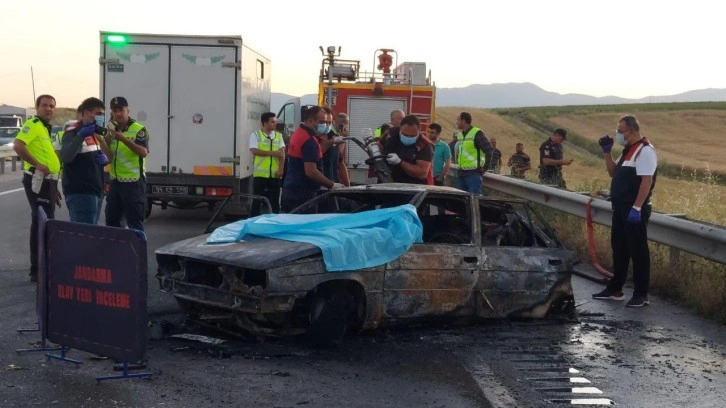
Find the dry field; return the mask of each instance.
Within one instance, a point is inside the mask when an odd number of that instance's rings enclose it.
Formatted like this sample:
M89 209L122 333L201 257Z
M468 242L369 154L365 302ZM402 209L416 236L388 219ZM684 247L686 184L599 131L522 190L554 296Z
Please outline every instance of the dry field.
M656 134L652 140L662 158L671 154L675 157L680 148L683 157L696 163L696 157L685 153L700 150L714 159L708 164L726 173L726 146L715 147L719 132L726 132L726 111L677 111L671 112L638 113L645 135ZM693 182L691 174L685 172L679 180L663 177L658 178L653 198L654 209L659 212L685 214L690 218L726 225L726 187L710 184ZM473 116L473 124L483 129L489 138L495 137L502 153L504 165L519 141L525 144L525 153L530 154L534 169L527 173L530 180L537 181L538 147L549 135L485 109L465 109ZM603 159L569 143L565 143L565 157L574 157L574 164L563 169L569 190L579 191L593 191L609 187L610 180L605 170ZM564 128L582 135L592 135L593 140L608 132L613 133L617 120L622 114L608 114L598 113L590 115L577 115L557 116L551 120ZM455 117L463 108L438 108L436 114L436 121L442 125L444 138L449 141L455 128ZM686 144L680 143L685 128L690 127L697 130L692 130L692 139ZM666 119L674 126L660 124L651 132L649 123L663 123L659 118Z

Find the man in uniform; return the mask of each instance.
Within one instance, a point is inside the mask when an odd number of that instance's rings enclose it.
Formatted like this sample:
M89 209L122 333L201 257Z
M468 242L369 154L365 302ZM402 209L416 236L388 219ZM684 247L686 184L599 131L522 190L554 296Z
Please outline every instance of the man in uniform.
M543 184L554 185L561 188L566 188L566 184L563 178L561 166L570 165L575 159L564 159L563 154L562 141L566 139L567 133L564 129L558 128L553 132L552 136L545 141L540 147L540 159L539 176L540 180Z
M148 148L149 134L146 128L140 123L129 116L129 106L126 98L119 96L111 99L112 120L109 125L107 140L113 158L110 164L110 174L111 182L107 197L105 218L107 226L120 227L123 215L129 228L142 231L146 205L145 160L149 152Z
M515 152L510 158L507 164L508 167L510 167L512 177L522 179L525 177L525 172L531 169L531 162L530 158L527 154L523 152L523 143L517 143L515 148Z
M27 120L13 142L14 150L23 161L24 173L22 183L31 209L30 244L30 282L37 282L38 264L38 231L37 218L38 206L42 207L49 219L53 219L56 204L59 199L57 184L60 167L60 161L55 151L50 134L51 130L50 122L54 114L56 102L54 97L45 94L38 97L35 102L37 115ZM37 171L44 175L40 182L33 183L33 177ZM32 188L34 183L37 188Z
M335 189L344 187L341 183L337 183L325 177L322 171L322 155L323 151L321 147L320 136L326 137L329 131L327 123L327 112L321 106L313 106L305 111L303 121L295 132L291 135L287 152L288 156L287 173L283 183L282 200L282 212L289 212L293 209L316 196L321 189Z
M61 140L60 157L63 163L63 173L62 184L71 221L94 224L98 221L101 201L103 197L103 166L108 163L110 152L104 139L98 133L105 130L101 125L104 121L105 109L103 101L92 96L83 101L80 107L81 118L77 125L64 133Z
M611 194L612 214L611 243L613 258L613 276L603 291L592 295L594 299L623 300L624 296L622 290L627 278L628 264L632 259L634 288L632 298L626 303L625 307L641 307L649 304L648 295L650 268L650 258L647 234L647 226L652 210L650 200L656 179L657 157L655 150L648 140L640 135L640 125L635 117L629 115L621 118L618 122L615 141L625 149L617 160L613 160L611 152L614 140L607 135L602 137L599 142L604 154L606 169L612 178L610 190Z
M492 148L483 131L480 129L471 125L472 119L471 114L467 112L461 112L456 119L457 128L461 130L461 140L458 144L457 158L458 170L456 180L456 188L469 192L475 195L482 195L482 175L486 170L486 158L492 153Z
M419 135L420 123L417 117L410 114L402 119L399 128L389 128L389 137L384 140L383 146L387 161L391 168L391 175L394 182L399 183L428 184L428 177L433 159L433 145L425 136Z
M272 213L280 213L281 179L284 171L285 155L285 146L282 133L275 131L276 125L276 115L271 112L261 114L261 129L250 134L249 149L253 156L253 194L265 197L270 201ZM260 215L261 204L259 200L254 200L250 216Z

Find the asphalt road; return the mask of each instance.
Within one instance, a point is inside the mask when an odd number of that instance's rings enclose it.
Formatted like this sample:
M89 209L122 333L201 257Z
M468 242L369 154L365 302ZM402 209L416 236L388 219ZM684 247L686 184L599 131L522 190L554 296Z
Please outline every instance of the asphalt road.
M161 339L148 342L149 369L154 378L113 381L96 385L95 377L114 374L110 360L94 360L90 354L73 349L68 356L83 361L80 367L57 361L50 362L40 353L17 355L14 350L28 347L39 339L34 333L16 334L16 328L32 326L35 321L34 308L35 287L27 279L29 209L16 172L0 176L0 212L3 222L0 237L0 368L0 407L52 406L67 407L305 407L533 407L573 405L572 398L596 406L615 405L629 407L726 407L726 331L724 327L696 317L682 308L651 296L651 306L641 309L625 309L623 302L592 301L588 295L600 289L598 284L576 277L574 283L580 319L573 322L490 322L472 325L415 327L371 332L347 338L343 345L333 350L311 349L293 339L277 339L259 343L252 339L232 337L191 324L182 317L174 301L156 289L154 251L155 247L200 233L210 214L205 210L154 210L147 224L149 264L149 317ZM199 334L224 340L219 346L167 336L188 333ZM65 207L56 216L67 221Z

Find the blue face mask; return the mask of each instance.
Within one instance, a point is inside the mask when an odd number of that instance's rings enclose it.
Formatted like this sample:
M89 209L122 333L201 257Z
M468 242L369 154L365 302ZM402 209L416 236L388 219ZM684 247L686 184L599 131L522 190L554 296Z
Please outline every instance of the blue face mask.
M98 126L103 127L105 123L105 116L103 115L96 115L95 118L95 122Z
M400 133L400 137L401 143L405 146L410 146L415 144L418 138L418 136L408 136L401 134Z
M319 135L328 133L328 126L325 124L317 124L316 131L317 134Z

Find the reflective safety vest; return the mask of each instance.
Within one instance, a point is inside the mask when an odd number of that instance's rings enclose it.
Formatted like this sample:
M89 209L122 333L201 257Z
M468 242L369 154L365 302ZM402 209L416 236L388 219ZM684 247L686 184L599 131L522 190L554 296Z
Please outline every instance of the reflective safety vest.
M471 170L485 167L486 159L486 153L476 148L475 143L475 135L482 130L476 127L472 127L467 134L462 134L462 140L457 143L459 147L458 146L457 162L459 169L466 170Z
M113 160L110 167L110 176L112 180L116 180L124 182L135 181L145 177L145 161L143 157L139 156L122 142L113 139L109 147L113 154ZM149 136L143 125L138 122L133 121L123 133L125 137L135 142L138 139L142 139L148 143Z
M18 133L16 138L24 142L29 153L40 163L48 167L50 174L59 174L61 165L60 161L56 152L48 129L40 118L36 117L32 117L25 122L22 129ZM33 166L27 161L23 161L23 166L24 170L28 170Z
M270 178L275 178L275 175L279 167L279 158L270 156L254 155L253 166L253 177ZM271 139L267 137L262 130L258 130L256 134L258 141L257 149L264 151L277 151L282 148L283 136L280 132L274 131L274 137Z

